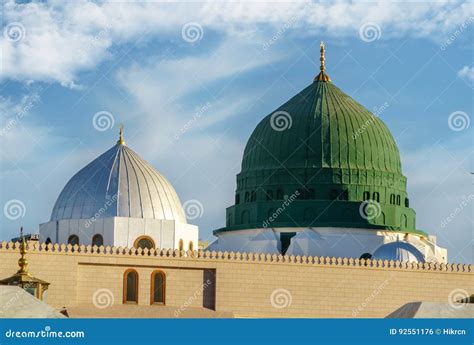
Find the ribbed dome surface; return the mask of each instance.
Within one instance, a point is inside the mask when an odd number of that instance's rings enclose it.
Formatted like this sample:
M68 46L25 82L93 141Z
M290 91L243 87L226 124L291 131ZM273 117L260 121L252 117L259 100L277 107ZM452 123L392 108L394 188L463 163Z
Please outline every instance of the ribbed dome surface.
M110 217L126 217L174 220L186 223L186 218L179 199L174 189L167 179L158 172L132 150L125 145L117 144L87 165L71 178L60 194L56 202L51 215L51 221L63 219L82 219Z
M242 172L247 171L274 168L290 168L321 167L375 170L396 173L401 173L399 152L392 136L385 124L365 108L339 89L332 82L316 82L310 85L266 117L260 123L256 128L248 141L242 163ZM291 121L291 127L280 131L275 130L278 114L272 119L272 115L278 112L284 112L288 114L286 121ZM286 115L280 115L282 122Z
M393 137L384 123L375 115L342 91L322 72L311 84L262 119L248 140L244 153L241 172L237 176L237 186L234 205L226 209L226 227L218 231L248 229L266 227L334 227L400 230L407 232L416 232L416 214L410 207L406 187L406 179L401 170L400 155ZM369 215L365 214L368 200L375 213Z

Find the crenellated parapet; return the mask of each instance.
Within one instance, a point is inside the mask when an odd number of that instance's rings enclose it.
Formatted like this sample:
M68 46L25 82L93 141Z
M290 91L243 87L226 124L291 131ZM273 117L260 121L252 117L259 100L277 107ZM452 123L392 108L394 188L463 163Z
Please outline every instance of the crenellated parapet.
M143 256L152 258L172 260L188 260L249 263L272 264L310 265L323 266L356 267L371 269L392 269L426 271L439 271L465 273L470 273L474 272L472 264L448 264L425 262L425 263L362 259L335 257L329 257L281 255L260 253L203 251L182 251L170 249L150 249L103 246L79 245L61 244L29 243L28 248L28 253L35 254L89 256L127 257L134 257ZM21 242L0 242L0 253L13 252L18 252Z

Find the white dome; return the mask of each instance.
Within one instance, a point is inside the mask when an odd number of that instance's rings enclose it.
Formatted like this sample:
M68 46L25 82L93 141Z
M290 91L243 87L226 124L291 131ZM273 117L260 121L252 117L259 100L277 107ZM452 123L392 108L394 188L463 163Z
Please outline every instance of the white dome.
M398 261L421 262L425 262L424 256L416 247L411 244L407 242L397 240L397 241L384 244L379 247L374 253L372 257L373 260L389 260Z
M61 192L56 202L51 215L51 221L66 219L81 219L115 217L148 218L154 219L173 220L186 224L186 217L176 192L169 181L120 140L116 145L91 162L72 177Z

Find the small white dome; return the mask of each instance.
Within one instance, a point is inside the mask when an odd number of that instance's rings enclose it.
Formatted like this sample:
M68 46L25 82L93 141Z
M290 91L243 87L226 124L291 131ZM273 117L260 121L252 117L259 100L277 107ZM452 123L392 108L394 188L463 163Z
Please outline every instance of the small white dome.
M115 217L148 218L154 219L173 220L186 224L186 217L176 192L168 180L132 150L120 142L91 162L72 177L61 192L56 202L51 215L51 221L66 219L81 219Z
M376 250L372 256L372 260L389 260L398 261L421 262L425 262L424 256L416 247L409 243L404 241L400 241L396 240L398 241L387 243L382 245Z

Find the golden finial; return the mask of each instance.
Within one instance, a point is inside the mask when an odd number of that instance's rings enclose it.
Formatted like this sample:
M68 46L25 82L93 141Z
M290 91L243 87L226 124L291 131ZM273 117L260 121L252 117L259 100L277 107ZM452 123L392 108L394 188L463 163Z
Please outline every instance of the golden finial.
M123 129L124 127L122 123L119 126L120 129L119 134L119 141L118 139L117 144L121 145L125 145L126 144L123 138Z
M331 81L330 77L325 73L325 46L323 41L321 41L320 46L320 73L316 76L314 80L317 81L321 81L326 82Z
M28 262L26 258L25 257L27 252L26 248L27 246L25 238L23 234L23 227L21 227L20 232L20 252L21 256L18 262L20 268L17 273L27 274L27 268Z

